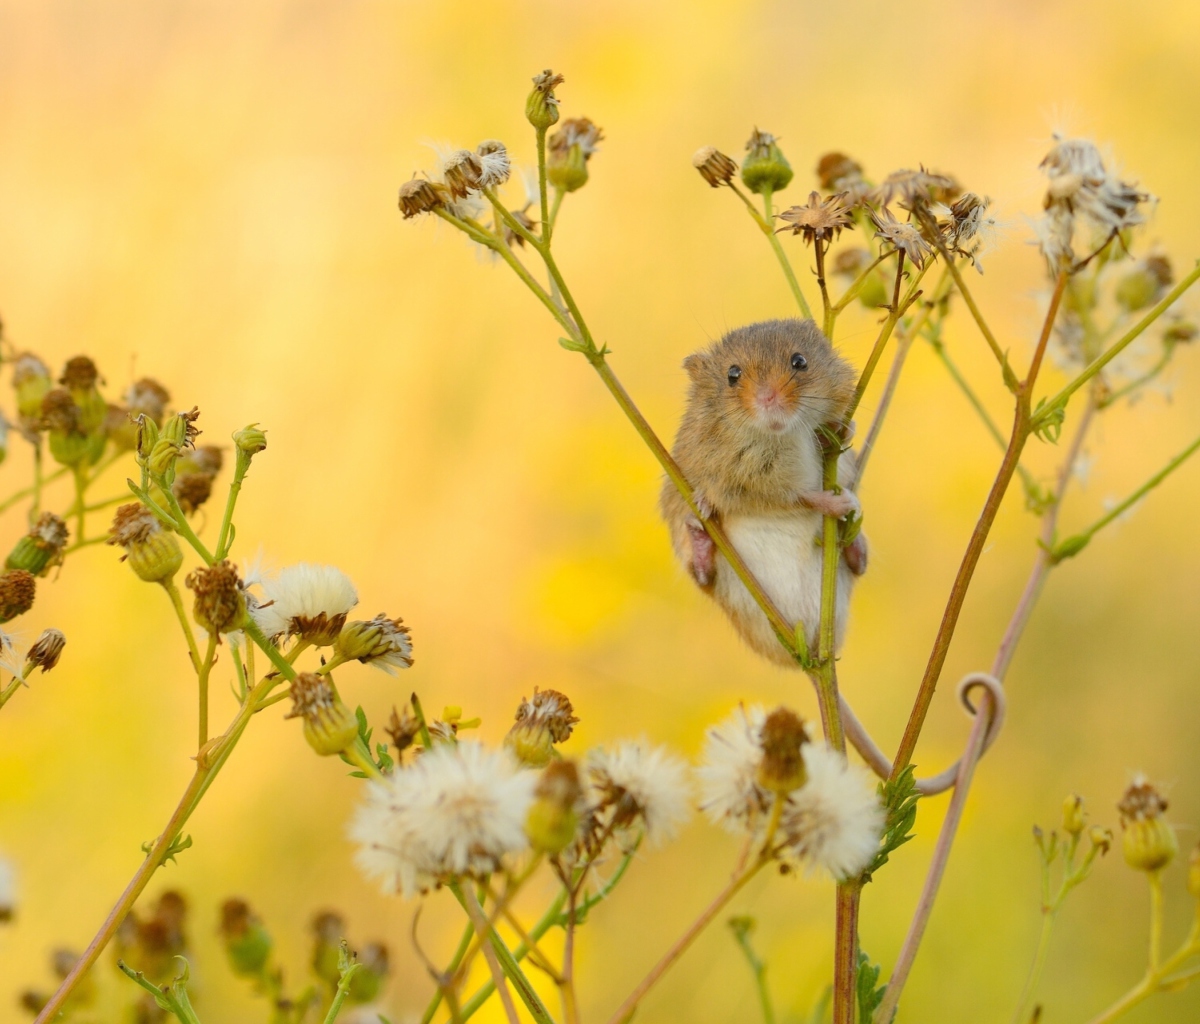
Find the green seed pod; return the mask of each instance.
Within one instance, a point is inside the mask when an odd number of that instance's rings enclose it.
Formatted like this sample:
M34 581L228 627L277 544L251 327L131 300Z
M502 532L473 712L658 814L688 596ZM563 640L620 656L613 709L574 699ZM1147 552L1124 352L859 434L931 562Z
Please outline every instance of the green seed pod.
M273 943L271 937L258 917L243 900L231 899L222 904L220 932L231 967L235 974L246 977L260 977L269 959Z
M328 679L316 673L300 673L291 684L293 708L286 718L300 717L304 719L303 729L305 740L319 756L329 756L341 753L353 745L358 736L358 721L356 715L340 699Z
M741 175L743 182L750 191L757 193L777 192L783 190L792 180L794 172L780 149L774 136L756 128L746 144L747 155L742 166Z

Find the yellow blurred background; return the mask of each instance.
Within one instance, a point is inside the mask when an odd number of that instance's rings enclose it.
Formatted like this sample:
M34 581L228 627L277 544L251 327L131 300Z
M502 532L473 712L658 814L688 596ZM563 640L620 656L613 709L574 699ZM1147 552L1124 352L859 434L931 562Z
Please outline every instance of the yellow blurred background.
M844 148L875 177L924 161L990 197L1008 228L975 291L1020 366L1028 357L1045 287L1024 216L1038 212L1040 160L1056 127L1111 143L1125 173L1163 199L1149 230L1184 268L1200 253L1199 10L1195 4L848 2L344 3L78 3L0 2L0 315L12 340L56 366L81 351L96 358L114 393L140 374L163 379L181 406L199 405L208 442L256 420L271 431L243 492L235 556L336 563L358 583L364 613L402 614L413 630L418 663L397 681L363 669L341 683L377 723L415 686L430 707L462 703L498 741L519 698L537 684L567 691L583 720L568 749L641 734L696 755L704 728L741 699L816 711L805 679L757 660L674 565L655 507L659 471L582 359L558 349L553 324L514 280L439 222L401 222L395 188L432 158L420 141L503 138L519 161L533 157L523 106L531 75L549 65L565 73L564 112L593 117L607 133L587 187L566 202L556 237L560 262L622 379L661 433L671 436L683 401L682 357L734 325L793 312L777 266L734 198L704 187L688 160L709 142L736 156L754 124L778 134L798 174L784 198L803 199L820 153ZM901 1011L901 1021L1007 1021L1034 950L1040 897L1031 825L1056 826L1065 793L1082 792L1102 824L1135 769L1165 783L1186 850L1200 815L1198 464L1190 466L1053 578L1010 674L1010 724L979 772L957 848ZM19 916L0 932L0 1020L21 1020L17 992L50 983L45 958L54 945L83 947L161 827L191 771L195 700L169 603L98 546L73 557L21 626L59 626L70 638L63 663L0 713L0 851L19 871ZM226 895L245 895L269 922L293 980L304 979L308 921L318 908L340 908L355 940L386 939L397 967L383 1006L395 1022L416 1020L432 988L408 941L413 905L380 896L353 868L344 829L361 788L339 765L313 756L280 708L257 719L188 828L196 843L147 890L179 887L192 899L199 1014L207 1021L267 1019L219 959L215 908ZM916 348L863 495L874 560L857 593L840 673L844 689L885 748L896 744L962 549L999 456L927 348ZM697 822L672 846L645 853L616 897L583 929L580 985L585 1020L603 1019L722 883L736 854L733 840ZM1086 1020L1140 977L1145 951L1146 886L1113 855L1066 906L1044 982L1045 1021ZM953 760L967 732L951 690L957 675L988 664L1035 553L1033 520L1010 499L987 550L917 760L932 770ZM1094 437L1092 476L1066 509L1066 525L1086 523L1200 431L1195 353L1183 351L1172 374L1179 394L1112 410ZM831 974L832 887L821 879L758 879L735 906L759 919L757 939L783 1019L802 1019ZM723 926L714 926L645 1004L639 1021L756 1020L751 977ZM900 852L863 897L862 946L888 970L900 945L946 799L922 804L918 839ZM1002 422L1009 413L974 326L956 315L947 341ZM438 896L421 922L424 948L446 958L460 924ZM1200 990L1147 1004L1130 1021L1190 1022L1200 1014ZM873 336L872 318L858 314L841 324L842 351L859 366ZM1191 913L1179 865L1168 871L1170 939L1185 930ZM15 435L0 474L5 495L28 481L29 451ZM214 719L232 715L228 658L218 665ZM1048 475L1058 454L1035 442L1027 462ZM2 520L9 545L23 528L15 509Z

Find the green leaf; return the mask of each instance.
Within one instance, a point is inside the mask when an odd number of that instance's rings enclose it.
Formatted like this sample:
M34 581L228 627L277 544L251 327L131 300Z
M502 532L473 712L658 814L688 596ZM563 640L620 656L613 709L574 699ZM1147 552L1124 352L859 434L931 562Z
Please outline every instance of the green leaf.
M873 964L868 956L860 950L858 954L857 995L858 1016L859 1024L872 1024L872 1019L886 992L886 985L876 987L881 971L880 966Z
M193 838L189 835L184 836L177 836L169 845L162 858L162 864L175 860L176 856L193 845ZM146 855L150 854L157 840L141 843L141 849Z
M878 789L880 800L886 811L885 827L880 840L880 847L874 859L861 876L864 883L870 881L874 873L887 863L892 852L913 838L912 828L915 822L920 794L916 789L915 774L915 765L910 765L894 780L881 781Z

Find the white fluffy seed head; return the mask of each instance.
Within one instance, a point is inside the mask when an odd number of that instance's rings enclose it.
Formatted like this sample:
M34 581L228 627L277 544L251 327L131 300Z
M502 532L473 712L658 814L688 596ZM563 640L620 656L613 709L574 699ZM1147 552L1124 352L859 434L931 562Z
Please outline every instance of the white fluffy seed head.
M771 802L771 797L757 782L758 767L762 758L761 733L766 711L759 705L747 709L740 705L725 720L707 730L703 755L704 763L695 771L701 792L701 808L711 821L736 834L756 832Z
M493 751L475 743L438 746L419 757L411 767L396 770L390 777L370 784L366 803L360 807L350 828L350 837L360 845L355 859L366 876L379 879L385 892L401 892L406 898L429 888L436 879L454 876L481 877L497 870L504 857L526 848L524 826L537 782L536 773L520 771L511 757L503 750Z
M804 786L790 794L782 815L779 831L786 843L784 854L824 869L837 880L852 878L868 866L878 850L884 822L884 811L878 799L874 778L865 767L849 764L844 755L823 743L808 743L802 748L808 779Z
M640 822L648 841L656 843L671 839L687 819L690 792L686 764L663 747L653 747L638 741L627 741L610 748L598 748L588 753L586 767L591 813L604 829L611 823L613 833L635 831Z
M258 608L251 608L251 614L267 637L298 635L317 645L327 645L334 641L345 622L347 614L358 602L357 592L349 578L336 567L304 563L283 568L277 575L262 582L264 597Z

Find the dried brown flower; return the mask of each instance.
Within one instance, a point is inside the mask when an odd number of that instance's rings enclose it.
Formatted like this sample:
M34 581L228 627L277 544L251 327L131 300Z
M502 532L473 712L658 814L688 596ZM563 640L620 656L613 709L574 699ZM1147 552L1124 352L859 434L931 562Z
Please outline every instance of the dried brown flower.
M419 178L413 178L399 188L399 207L405 220L420 214L430 212L445 206L449 189L445 185Z
M99 378L99 374L94 362L88 356L78 356L69 360L66 364L59 383L71 390L87 390L95 386Z
M443 170L446 184L449 188L452 196L456 198L465 198L468 194L478 191L482 186L483 165L479 156L475 153L465 149L456 151L446 158Z
M246 605L242 590L242 584L235 567L229 560L225 559L211 566L200 567L192 571L185 580L187 587L195 593L194 613L197 623L211 634L219 634L239 628L246 613Z
M878 230L876 236L884 239L903 252L918 269L924 266L924 260L933 251L914 224L897 220L890 210L886 208L871 211L871 218Z
M780 794L785 794L803 786L807 776L802 750L803 745L809 741L803 720L788 708L780 707L766 716L760 735L762 758L758 771L758 783L766 790Z
M179 473L172 484L171 490L185 514L191 515L201 507L211 496L213 483L213 475L206 472Z
M36 593L36 581L32 574L22 569L10 569L0 574L0 623L8 621L28 611L33 605Z
M56 666L60 658L66 642L65 635L58 629L51 628L44 631L30 649L27 656L27 662L33 667L40 667L43 674Z
M816 170L819 186L826 191L841 191L851 184L862 182L862 166L847 155L837 151L824 154L819 160Z
M780 219L787 222L794 234L803 235L805 242L811 244L818 240L827 242L838 236L843 229L852 226L853 220L850 210L845 204L846 193L841 193L822 199L818 192L812 191L806 204L794 206L778 215Z
M81 413L70 392L63 388L54 388L46 393L41 401L41 426L46 429L67 435L81 435Z
M731 158L720 151L714 146L705 146L696 152L692 159L692 163L705 181L711 186L716 188L723 184L730 184L738 168L737 163Z

